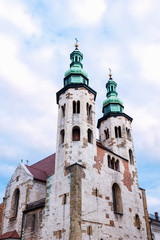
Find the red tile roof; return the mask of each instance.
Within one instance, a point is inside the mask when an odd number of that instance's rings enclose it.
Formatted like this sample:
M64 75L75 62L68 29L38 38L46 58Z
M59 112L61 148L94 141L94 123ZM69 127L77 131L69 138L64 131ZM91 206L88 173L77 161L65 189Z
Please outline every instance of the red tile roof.
M20 238L16 230L14 231L8 232L0 236L0 239L12 239L10 238L15 239L20 239Z
M55 173L55 158L56 154L55 153L30 166L25 165L34 177L36 179L42 181L46 181L48 176L49 177Z

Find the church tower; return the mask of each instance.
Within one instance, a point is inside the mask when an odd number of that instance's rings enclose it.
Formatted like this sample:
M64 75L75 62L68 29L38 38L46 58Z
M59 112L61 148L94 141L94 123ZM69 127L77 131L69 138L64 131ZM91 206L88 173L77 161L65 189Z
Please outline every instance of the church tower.
M124 108L122 100L118 97L118 94L116 90L117 86L117 83L112 79L112 75L110 72L108 82L106 83L107 95L106 93L107 99L104 99L102 113L103 111L103 117L98 120L99 136L101 143L112 151L118 154L127 159L129 159L131 164L135 163L133 139L132 136L132 129L131 124L133 119L131 117L124 113Z
M57 92L58 115L57 130L56 156L55 173L49 184L48 189L50 189L47 202L48 214L44 220L47 229L50 224L49 230L45 235L46 239L50 239L50 231L52 231L55 238L75 240L82 240L81 223L82 201L82 179L85 174L85 168L89 166L90 162L93 161L96 150L96 133L95 110L95 105L96 93L93 89L89 87L89 80L88 75L83 68L82 59L83 61L83 54L79 51L77 42L74 50L70 55L71 62L69 70L66 71L64 75L64 86L61 90ZM55 226L50 225L53 221Z
M81 165L83 164L83 160L89 152L94 150L92 149L96 144L96 140L95 131L96 127L95 120L95 104L96 92L89 87L89 83L88 74L84 71L82 62L83 58L83 54L79 51L77 42L75 45L75 49L70 55L71 62L69 70L65 72L64 83L64 87L57 93L58 115L57 141L57 150L56 152L58 160L57 161L57 169L64 164L68 166L72 164L77 163Z

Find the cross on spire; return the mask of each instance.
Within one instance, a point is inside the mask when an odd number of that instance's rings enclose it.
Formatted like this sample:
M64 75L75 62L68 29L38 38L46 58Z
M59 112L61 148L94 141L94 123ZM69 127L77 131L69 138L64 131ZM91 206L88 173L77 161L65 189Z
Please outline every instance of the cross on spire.
M29 161L30 160L26 160L26 165L28 165Z
M78 42L79 42L77 38L75 38L76 44L75 43L75 48L78 49L78 45L79 47Z
M75 38L76 42L76 44L79 42L77 38Z
M109 70L109 78L112 79L112 75L110 67Z

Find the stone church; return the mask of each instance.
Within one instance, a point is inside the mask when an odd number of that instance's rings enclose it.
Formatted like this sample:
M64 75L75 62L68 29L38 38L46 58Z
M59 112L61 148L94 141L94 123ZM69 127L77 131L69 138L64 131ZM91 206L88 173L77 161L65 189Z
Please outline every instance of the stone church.
M151 240L145 190L139 187L137 174L136 163L132 133L132 118L125 113L123 103L118 96L117 89L117 84L112 78L111 72L106 86L107 94L103 104L102 111L103 115L96 124L95 117L95 108L96 92L89 85L89 81L88 74L84 71L82 63L83 55L78 48L78 44L75 44L75 49L70 55L71 62L69 70L65 72L64 79L64 87L57 92L58 116L57 134L56 153L30 166L20 163L16 169L7 186L4 201L0 206L0 217L1 221L0 228L1 234L0 239L47 240L54 240L58 239L67 240L135 240ZM99 130L99 140L96 139L96 125Z

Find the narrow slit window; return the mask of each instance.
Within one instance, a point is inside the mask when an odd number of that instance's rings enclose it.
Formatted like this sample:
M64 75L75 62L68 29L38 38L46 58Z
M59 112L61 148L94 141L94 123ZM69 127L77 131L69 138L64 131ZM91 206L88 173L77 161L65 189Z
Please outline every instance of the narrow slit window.
M138 230L139 229L141 228L140 223L140 219L137 213L135 216L135 224Z
M109 154L108 157L108 167L111 168L111 159Z
M36 217L34 213L32 216L31 229L33 232L35 229L35 223Z
M62 111L62 117L66 116L65 115L65 107L66 105L65 104L61 107Z
M92 106L90 104L89 109L89 116L91 119L92 113Z
M118 138L118 131L116 126L115 129L115 137Z
M91 129L88 129L88 141L89 143L93 143L93 133Z
M119 125L118 130L118 135L120 139L121 137L121 127Z
M68 195L64 194L64 199L63 202L65 206L67 202L67 196Z
M77 112L79 115L80 111L80 101L77 101Z
M65 132L63 128L60 132L60 144L63 144L64 142Z
M115 158L112 158L111 163L111 168L114 169L115 169Z
M129 159L131 164L135 164L134 163L133 153L131 149L129 149Z
M118 171L119 171L119 161L118 159L115 163L115 170Z
M76 103L77 102L73 101L73 114L77 113L76 112Z
M106 140L109 139L109 129L105 130L104 129L105 137Z
M98 189L96 187L96 198L98 195Z

